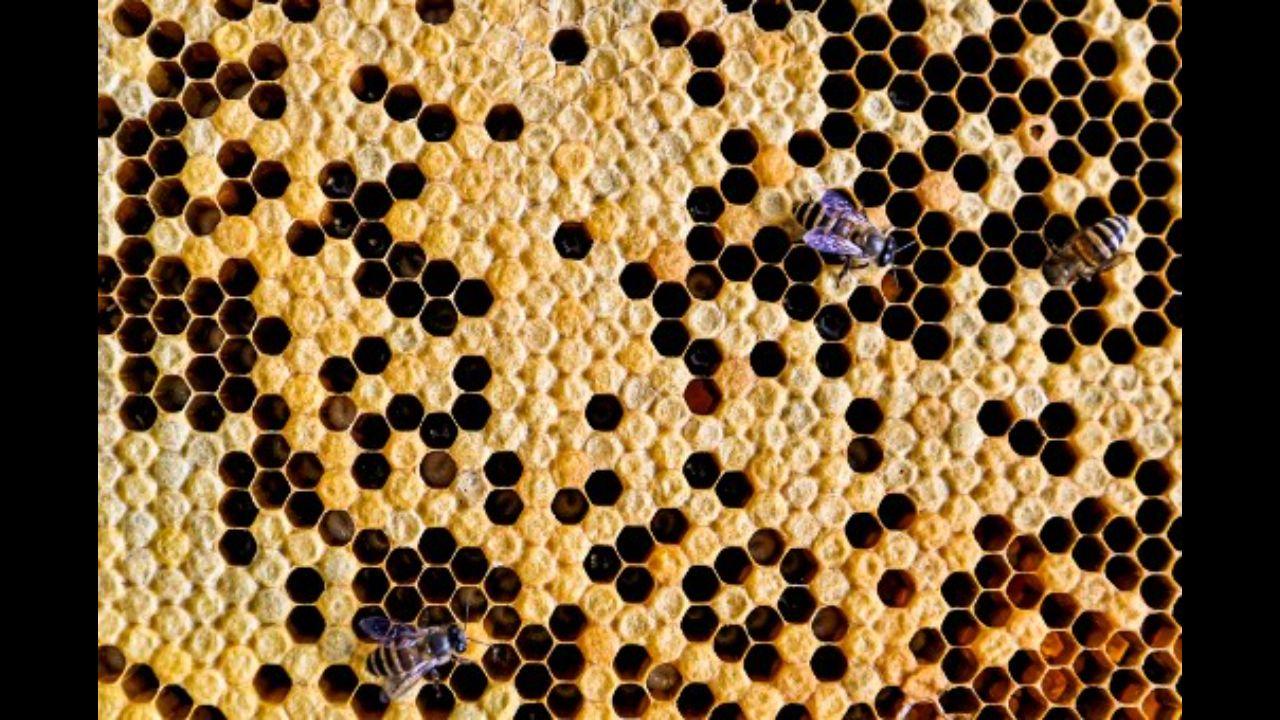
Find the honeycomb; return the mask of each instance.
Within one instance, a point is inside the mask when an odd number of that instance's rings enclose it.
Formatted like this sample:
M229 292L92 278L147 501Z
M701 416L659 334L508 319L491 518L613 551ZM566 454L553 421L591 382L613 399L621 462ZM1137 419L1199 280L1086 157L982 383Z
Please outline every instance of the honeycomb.
M1090 0L98 0L98 707L99 717L559 717L1160 719L1181 717L1182 378L1181 2ZM440 677L389 703L364 663L374 646L355 626L378 615L422 625L463 622L475 644ZM830 187L843 189L906 246L889 268L863 268L839 283L839 261L804 246L790 209ZM1052 290L1039 270L1053 244L1114 212L1135 218L1130 258L1106 275Z

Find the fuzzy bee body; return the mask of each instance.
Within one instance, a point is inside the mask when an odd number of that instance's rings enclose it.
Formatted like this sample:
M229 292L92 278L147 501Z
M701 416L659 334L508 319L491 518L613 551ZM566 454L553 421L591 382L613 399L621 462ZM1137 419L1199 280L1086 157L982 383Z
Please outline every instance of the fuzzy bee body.
M854 267L865 267L871 264L886 266L891 264L898 248L894 239L880 230L844 196L834 190L827 190L818 201L801 202L794 208L794 217L806 231L802 237L805 244L820 252L841 257L846 261L840 279Z
M384 692L391 701L408 691L420 678L429 677L434 681L438 679L439 669L458 658L469 646L463 626L458 624L440 625L422 628L410 624L394 623L384 618L377 617L361 620L360 627L379 645L366 659L366 669L371 676L384 678Z
M1080 279L1087 279L1122 262L1129 255L1121 250L1132 228L1132 223L1126 216L1114 215L1078 231L1062 245L1054 250L1044 265L1044 274L1051 285L1059 287L1069 285Z

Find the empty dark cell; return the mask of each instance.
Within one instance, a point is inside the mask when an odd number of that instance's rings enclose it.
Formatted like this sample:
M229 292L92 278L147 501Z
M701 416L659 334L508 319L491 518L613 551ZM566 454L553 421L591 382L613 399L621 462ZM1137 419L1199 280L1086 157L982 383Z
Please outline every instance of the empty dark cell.
M290 445L283 435L272 433L265 433L260 435L254 440L251 453L255 462L259 468L283 468L290 454Z
M793 160L800 165L806 167L816 167L822 160L825 155L826 148L820 136L813 131L803 130L795 133L788 143L788 151Z
M390 88L383 101L385 110L391 119L402 122L415 119L418 115L422 106L422 98L416 87L406 84L401 84Z
M1028 112L1035 114L1043 114L1049 111L1056 97L1053 87L1045 78L1033 77L1025 82L1019 91L1019 98Z
M654 588L655 582L647 568L640 566L629 566L622 569L616 580L616 588L620 598L627 603L642 603L646 601Z
M899 110L906 112L913 112L919 110L927 97L928 91L924 81L915 73L908 74L898 73L890 83L887 93L892 104Z
M927 360L941 360L950 348L951 339L949 333L940 325L927 323L920 326L912 338L912 345L918 357Z
M1097 571L1101 570L1104 562L1108 556L1108 552L1100 539L1095 536L1086 536L1079 539L1073 547L1071 552L1073 559L1080 568L1089 571Z
M749 204L759 190L759 184L751 170L744 168L731 168L724 175L720 184L721 191L725 199L734 204L743 205Z
M960 157L953 167L952 172L960 188L968 192L978 192L985 186L989 178L989 169L987 163L980 156L967 154Z
M218 205L224 214L235 216L247 216L256 205L257 199L251 185L247 182L239 180L228 180L221 185L216 197Z
M417 588L406 586L396 586L391 589L383 600L383 606L389 618L397 622L414 622L424 605L420 592Z
M889 493L881 500L876 514L887 529L900 531L908 529L914 521L917 512L915 503L906 495L899 493Z
M233 488L223 495L218 505L219 516L228 527L248 527L252 525L258 514L253 495L247 491Z
M613 667L618 677L623 680L637 680L642 678L648 669L651 662L651 658L644 646L636 644L625 644L614 654Z
M337 200L350 198L355 191L358 181L355 171L349 163L342 161L333 161L326 164L319 172L317 180L322 193L327 197Z
M491 521L499 525L513 525L518 519L524 508L524 504L518 493L512 490L502 489L491 492L487 497L485 503L485 512Z
M219 541L219 552L227 563L233 566L247 566L252 562L257 550L257 543L253 536L248 530L238 529L230 529L223 533Z
M718 229L711 225L695 225L690 231L686 239L686 249L694 261L711 261L718 257L724 245L723 237ZM639 263L630 263L627 268L636 267L633 272L646 274L635 278L623 278L624 292L634 299L644 298L651 292L656 280L647 264ZM637 286L628 290L629 283ZM624 268L624 275L628 271Z
M861 56L856 65L855 76L862 87L873 90L880 90L886 88L893 77L893 68L886 57L878 53Z
M160 686L159 681L154 671L148 664L132 664L123 674L121 681L121 686L126 696L133 702L143 703L151 702Z
M351 429L351 436L358 446L367 450L378 450L385 446L390 436L390 428L385 420L381 415L366 413L357 418Z
M1158 498L1149 498L1140 505L1135 517L1138 525L1146 534L1154 535L1165 531L1167 527L1169 539L1177 548L1181 549L1179 540L1170 524L1173 514L1173 510L1165 500Z
M241 20L248 16L252 9L253 5L253 0L216 0L214 4L215 11L221 16L230 20Z
M285 625L295 643L306 644L317 643L322 636L326 628L327 622L319 609L313 606L300 606L292 609L287 617Z
M779 532L770 528L765 528L755 531L748 542L747 550L754 562L760 565L772 565L778 562L785 548L785 541Z
M1019 229L1027 231L1042 229L1050 213L1043 198L1038 195L1025 195L1014 205L1013 216ZM1009 264L1013 266L1012 260L1008 260Z
M1117 364L1127 364L1131 362L1137 351L1137 345L1132 335L1126 328L1111 328L1102 339L1102 349L1110 361Z
M864 172L859 175L853 186L853 190L858 202L866 207L871 207L881 205L886 201L892 188L882 172Z
M552 637L545 627L538 625L530 625L523 628L519 633L515 642L517 649L524 660L542 660L549 653L553 643Z
M247 338L232 338L223 343L219 356L224 368L231 374L246 374L251 371L257 359L257 354L252 345Z
M214 280L207 278L199 278L190 284L185 297L186 306L195 314L208 316L214 314L220 307L224 297L221 287ZM198 352L212 352L212 348L208 349L196 349L193 343L193 348ZM221 337L211 344L215 347L221 343Z
M186 46L180 58L180 63L187 76L192 79L205 80L213 76L219 65L220 57L213 45L207 42L198 42Z
M552 39L549 46L552 54L556 61L571 65L579 65L586 57L589 51L589 47L585 37L580 29L575 27L569 27L558 30Z
M144 315L150 312L157 299L157 295L151 283L144 277L132 277L124 280L116 292L116 298L121 308L126 312L137 315Z
M573 260L582 260L587 256L593 245L593 241L584 223L573 221L562 222L553 235L553 244L562 258Z
M1109 153L1116 140L1115 135L1105 123L1097 120L1090 120L1080 130L1077 139L1086 152L1095 157L1103 157Z
M1167 194L1171 191L1176 180L1173 172L1168 164L1162 161L1150 161L1141 168L1138 179L1144 194L1148 196L1162 196Z
M354 206L361 216L367 219L377 219L383 217L390 209L394 201L386 187L381 183L366 182L359 186L354 197Z
M973 614L965 610L953 610L946 615L941 625L941 632L951 646L966 646L972 644L981 631L981 626ZM981 593L983 598L991 595L990 591Z
M1040 456L1041 461L1047 472L1055 476L1065 476L1070 474L1078 462L1078 455L1070 443L1059 440L1052 440L1047 443Z
M941 658L947 647L946 642L938 630L930 628L922 628L915 633L910 640L908 646L914 657L920 662L931 664L936 663ZM866 715L867 720L871 720L875 715Z
M418 129L423 138L429 142L444 142L449 140L453 135L457 127L457 120L449 106L442 104L433 104L425 107L418 118Z
M457 427L454 421L448 414L440 412L429 413L425 418L419 432L420 436L430 449L448 449L456 439L457 433Z
M282 117L287 107L287 99L284 89L276 83L255 84L248 97L248 104L252 112L262 120L276 120Z
M121 163L117 170L115 178L118 186L124 194L137 195L145 194L151 186L155 179L155 174L146 162L140 159L128 159Z
M152 396L156 404L164 411L173 413L180 412L185 406L191 395L191 390L183 379L176 375L168 375L161 378L152 392Z
M683 44L690 31L689 23L682 13L672 11L663 11L656 15L650 26L655 39L660 47L677 47Z
M243 98L253 89L254 79L248 66L238 62L224 64L218 68L216 76L213 81L213 86L221 97L228 100L234 100ZM191 98L191 104L199 103L200 107L204 108L206 103L212 104L214 99L207 96L208 83L193 83L190 88L200 88L197 95ZM186 97L184 97L184 106L190 108Z
M693 342L686 351L684 359L686 366L693 375L700 376L709 376L715 373L723 359L716 342L708 339L701 339Z
M428 563L441 564L449 561L453 556L457 548L456 540L446 528L427 528L419 538L418 549L420 554ZM387 545L385 535L380 531L376 531L382 545ZM381 562L381 555L374 559L366 560L362 558L362 562ZM383 555L387 552L383 550Z
M394 198L407 200L416 199L422 192L426 183L426 178L416 164L409 162L403 162L392 165L387 175L386 184ZM360 238L358 231L356 240L358 244Z
M394 276L398 278L416 278L421 272L426 263L425 251L416 243L402 242L392 246L386 260L388 266Z
M626 265L619 277L619 281L625 294L632 299L644 299L650 295L656 285L656 277L652 269L647 263L639 262L631 262ZM690 237L695 233L691 230Z
M1018 420L1013 426L1009 434L1010 447L1019 454L1025 457L1033 457L1038 454L1045 441L1044 434L1034 421L1028 420Z
M998 96L992 103L988 111L988 118L994 131L999 134L1006 135L1013 133L1023 123L1023 113L1016 100L1007 96Z
M955 58L964 72L974 75L981 75L986 72L993 62L994 54L989 40L985 37L974 35L970 35L962 39L955 49Z
M781 659L774 645L770 644L756 644L749 649L743 661L743 668L750 679L757 681L770 681L776 675L782 664Z
M325 204L319 218L320 225L330 237L344 239L351 236L360 221L359 215L353 205L348 202L336 202L332 201Z
M588 403L585 412L588 423L594 429L602 431L613 431L621 421L623 414L623 407L615 395L595 394Z
M911 227L915 225L923 210L920 202L913 192L905 191L896 192L889 198L885 208L890 223L897 227Z
M758 299L768 302L775 302L781 299L788 284L788 279L782 269L775 266L766 266L759 269L752 278L752 287Z
M1016 310L1016 304L1011 294L1003 288L990 288L984 292L979 301L978 307L984 319L993 323L1004 323L1008 321Z
M555 495L551 504L551 510L556 519L563 524L577 524L584 518L589 508L587 497L579 490L575 488L561 488Z
M570 644L560 644L553 649L547 660L548 666L554 676L560 679L575 679L580 676L587 662L578 646Z
M1156 537L1148 537L1137 549L1136 556L1142 567L1149 571L1156 572L1165 570L1175 558L1173 549L1166 540Z
M931 91L935 93L946 93L955 88L961 77L961 69L955 60L949 55L932 55L926 61L922 69L923 78Z
M785 311L792 319L803 322L812 319L818 310L821 299L817 291L812 285L804 284L797 284L787 289L783 302Z
M847 454L849 463L854 472L869 473L879 468L883 460L883 451L878 442L871 438L856 438L850 442Z
M1020 18L1024 27L1033 34L1042 35L1047 33L1054 25L1059 20L1056 13L1045 0L1030 0L1021 8Z
M194 702L188 691L177 685L168 685L161 689L155 699L155 706L161 717L167 720L175 718L187 718L193 710Z
M253 494L253 500L263 509L271 509L282 506L289 496L289 483L282 473L275 471L261 471L250 486L250 490Z
M169 20L163 20L154 24L147 34L146 42L153 55L160 58L172 58L177 56L185 44L185 34L182 27L176 22Z
M148 353L154 345L157 335L156 330L146 318L132 317L125 320L117 332L117 339L124 350L131 353Z
M704 264L699 264L690 269L686 276L685 284L689 293L696 299L709 301L714 300L723 287L724 279L714 265Z
M750 355L750 364L756 375L760 377L776 377L780 375L786 364L786 356L780 344L775 341L762 341L753 348Z
M888 174L895 186L906 188L916 187L924 176L925 169L918 156L912 153L899 152L894 155L888 166Z
M1166 466L1158 460L1145 460L1138 468L1134 478L1137 486L1144 495L1151 496L1161 495L1168 491L1173 483L1172 475Z
M155 214L145 199L136 197L126 197L117 206L114 217L121 231L127 234L144 234L149 231L155 220Z
M823 307L815 317L814 325L820 337L826 340L841 340L848 334L852 327L853 320L848 311L843 305L832 304Z
M770 31L777 31L785 29L791 18L792 13L787 4L778 0L757 0L751 6L752 14L757 25L761 30Z
M725 249L719 260L718 267L725 278L734 281L744 281L750 278L756 267L756 258L751 249L743 245L734 245Z
M1026 70L1019 60L1012 57L1002 57L997 60L986 77L994 90L999 93L1016 94L1026 78Z
M1012 252L1015 259L1020 266L1027 269L1034 269L1042 266L1048 255L1048 249L1043 238L1038 234L1029 232L1027 233L1020 233L1013 243ZM1051 217L1044 234L1044 238L1049 238L1053 232L1051 228L1054 218ZM1057 322L1065 322L1067 318L1065 317Z
M951 607L962 608L970 606L978 594L980 589L971 575L963 572L953 572L944 580L941 591L943 597Z
M361 222L356 230L352 241L353 245L362 258L375 259L385 257L393 241L391 236L385 225L379 222ZM318 227L312 224L312 228L308 228L307 231L310 235L321 234L315 242L321 247L323 243L323 236ZM299 223L295 222L295 228ZM291 227L291 237L293 232Z
M154 136L151 130L145 121L137 119L123 121L119 126L115 134L117 147L122 153L128 156L143 156L151 146Z
M866 512L858 512L851 515L844 528L844 532L852 547L859 549L868 549L875 546L883 534L884 530L876 516Z
M689 332L679 320L663 320L657 324L651 334L651 341L659 354L668 357L681 357L690 341Z
M918 35L898 35L890 46L889 53L894 65L901 71L917 71L922 67L928 54L928 46ZM922 82L917 78L911 76L918 83Z
M715 612L710 606L702 605L693 605L686 610L680 624L681 630L686 639L695 642L704 642L711 639L719 623L719 619ZM710 594L714 595L714 591Z
M597 470L590 475L585 487L587 496L592 504L600 506L609 506L616 503L622 492L621 482L615 473L610 470Z
M338 357L332 357L325 360L319 371L319 378L325 389L332 393L342 393L349 392L353 387L358 376L354 364L346 358Z
M822 268L822 260L818 253L810 247L803 245L794 245L786 256L783 267L792 281L803 283L811 282L817 278Z
M387 92L389 85L385 72L379 67L375 65L362 65L353 72L348 83L348 87L357 100L366 103L379 102Z
M299 452L292 455L286 465L286 475L293 487L298 488L311 489L317 487L324 472L324 467L318 456L310 452ZM264 396L264 398L275 397L277 396Z
M485 118L485 128L491 139L496 142L507 142L517 140L523 131L524 127L524 121L522 115L516 106L509 104L494 105Z
M622 683L615 688L611 697L611 707L621 717L631 718L643 716L648 708L650 700L642 685L631 683Z
M394 316L402 318L414 317L420 313L424 307L425 295L418 283L407 280L395 280L391 285L386 295L387 306Z
M457 473L457 467L456 463L449 454L441 451L433 451L426 454L421 462L419 470L423 481L430 487L439 489L450 486Z
M850 75L842 73L834 73L826 76L820 87L820 94L827 106L833 109L851 109L860 97L860 91L857 84Z
M1085 109L1092 118L1105 118L1110 115L1118 100L1117 96L1109 83L1095 80L1089 83L1084 92L1081 99Z
M430 334L437 337L446 337L452 334L458 323L459 318L453 303L441 298L436 298L429 301L423 309L420 318L423 328Z
M738 471L731 471L725 473L716 484L715 489L716 494L722 505L729 508L744 508L754 493L754 489L745 473Z
M916 330L917 320L909 308L899 305L889 306L885 312L881 322L882 331L891 339L901 341L908 341Z
M1164 44L1156 44L1148 52L1146 58L1146 65L1153 77L1162 80L1168 80L1173 79L1180 69L1181 64L1172 46Z
M161 61L154 64L148 72L146 81L153 94L160 98L173 98L178 96L185 84L185 75L177 62L171 61Z
M820 373L825 377L832 378L843 377L849 370L852 364L852 356L848 348L842 344L834 343L824 343L815 354L815 362Z
M251 177L251 183L253 188L262 198L275 199L283 196L291 182L291 177L283 164L276 161L263 161L258 164Z
M950 255L957 263L967 266L972 266L976 264L982 255L983 243L977 234L967 231L963 231L956 234L948 244L948 251ZM919 275L923 261L935 257L931 251L922 252L917 264L917 274ZM950 263L946 261L945 256L937 259L940 268L945 265L949 276L950 268ZM943 282L940 280L927 279L921 275L920 279L929 282Z
M880 578L877 584L877 595L886 606L900 608L908 605L915 592L915 581L908 571L901 570L887 570Z
M784 619L789 623L796 624L807 623L816 609L816 601L811 592L805 587L794 586L786 588L781 594L777 603L777 608Z

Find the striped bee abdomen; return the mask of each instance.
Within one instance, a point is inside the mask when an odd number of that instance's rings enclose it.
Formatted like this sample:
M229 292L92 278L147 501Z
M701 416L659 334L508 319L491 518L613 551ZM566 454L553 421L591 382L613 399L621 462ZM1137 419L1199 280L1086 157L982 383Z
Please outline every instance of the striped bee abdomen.
M406 673L418 663L417 655L412 648L401 648L386 646L380 646L367 658L366 669L372 676L384 677Z
M1110 260L1119 252L1131 228L1130 219L1116 214L1092 225L1081 232L1076 243L1079 252L1083 260L1093 267L1102 265Z
M798 223L806 229L813 229L822 218L824 214L820 203L812 201L807 201L797 205L794 210L793 214Z

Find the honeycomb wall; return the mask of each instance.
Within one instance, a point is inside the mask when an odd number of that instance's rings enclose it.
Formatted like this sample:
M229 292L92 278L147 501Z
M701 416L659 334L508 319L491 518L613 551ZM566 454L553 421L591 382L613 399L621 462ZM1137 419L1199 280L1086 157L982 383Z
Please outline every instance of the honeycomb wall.
M340 717L1081 718L1176 718L1181 716L1182 365L1181 4L1140 0L749 0L546 2L432 0L98 0L98 692L100 717ZM355 625L372 614L423 624L463 621L476 644L441 679L388 706L363 662L373 647ZM839 283L839 261L802 246L790 208L829 187L842 188L908 248L887 268L862 269ZM1114 212L1134 218L1129 261L1090 281L1051 290L1040 271L1051 244Z

